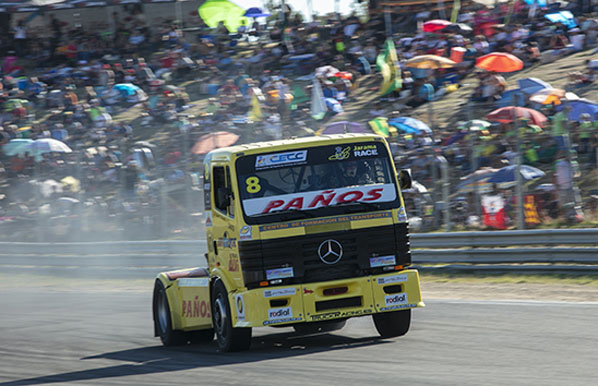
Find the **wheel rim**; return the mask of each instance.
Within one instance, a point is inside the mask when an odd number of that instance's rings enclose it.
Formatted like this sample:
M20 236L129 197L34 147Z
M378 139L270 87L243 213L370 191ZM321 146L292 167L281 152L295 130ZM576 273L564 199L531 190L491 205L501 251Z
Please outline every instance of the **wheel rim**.
M158 311L158 320L161 332L164 333L167 331L168 319L168 314L166 301L166 297L165 297L163 292L159 292Z
M215 301L214 318L214 322L218 335L223 337L226 336L226 328L225 328L227 320L227 315L225 306L221 295L219 295Z

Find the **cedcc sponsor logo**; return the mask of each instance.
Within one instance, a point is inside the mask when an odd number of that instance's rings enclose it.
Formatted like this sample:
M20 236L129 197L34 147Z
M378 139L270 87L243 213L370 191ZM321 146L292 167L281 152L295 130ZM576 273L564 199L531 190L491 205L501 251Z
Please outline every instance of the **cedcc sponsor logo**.
M292 311L291 307L285 307L283 308L269 309L268 314L268 319L271 320L277 320L284 319L292 317Z
M302 150L304 151L299 151L280 153L265 155L260 155L256 157L255 168L261 168L272 167L289 164L292 164L306 161L307 157L307 150Z
M401 304L405 304L408 302L407 295L406 293L400 293L392 295L386 296L385 297L385 303L387 306L391 306Z

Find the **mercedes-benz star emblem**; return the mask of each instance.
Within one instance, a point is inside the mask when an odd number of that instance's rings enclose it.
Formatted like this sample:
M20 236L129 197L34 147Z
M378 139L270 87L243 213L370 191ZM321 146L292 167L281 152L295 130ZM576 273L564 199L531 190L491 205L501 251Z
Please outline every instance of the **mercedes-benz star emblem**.
M341 244L335 240L329 239L322 242L318 248L318 254L322 262L326 264L334 264L338 262L341 258L343 254L343 250Z

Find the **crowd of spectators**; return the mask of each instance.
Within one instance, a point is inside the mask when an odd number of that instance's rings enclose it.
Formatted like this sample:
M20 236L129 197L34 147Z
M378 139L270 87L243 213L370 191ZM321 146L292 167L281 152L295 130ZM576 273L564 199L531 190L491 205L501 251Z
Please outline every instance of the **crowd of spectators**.
M401 68L402 88L366 106L364 120L396 114L409 115L412 109L457 90L471 73L479 83L470 99L481 106L474 111L490 111L502 98L508 83L501 74L475 70L475 58L493 51L510 52L523 60L526 66L549 62L561 56L595 47L598 35L598 22L591 14L577 15L577 28L550 22L542 16L550 11L517 1L514 8L490 8L475 3L462 7L459 17L460 27L451 32L421 33L421 24L437 16L420 9L385 24L384 15L373 13L366 24L354 15L342 18L335 16L304 22L299 15L289 13L265 25L257 21L230 32L223 23L209 29L196 14L193 18L194 32L186 32L174 21L151 25L140 5L112 14L111 25L98 28L72 24L50 13L45 26L29 30L23 19L15 21L12 40L1 40L7 54L1 59L0 144L5 145L12 139L56 138L74 149L75 153L34 155L24 151L12 156L2 155L2 221L36 211L60 196L85 200L96 197L98 207L110 205L105 198L133 197L151 190L152 183L158 179L190 181L193 168L200 170L200 155L191 154L191 146L203 134L223 129L237 133L244 142L309 134L357 99L354 93L362 81L380 76L375 65L390 29ZM433 135L399 135L389 139L400 166L411 167L416 178L431 190L438 192L434 177L439 176L435 160L441 155L450 161L452 186L479 167L497 168L513 163L518 135L526 121L492 127L490 136L476 138L474 152L468 138L457 124L450 127L433 127ZM579 194L575 184L584 170L595 169L598 140L596 116L585 116L577 123L550 106L544 111L551 119L550 127L541 132L523 131L522 145L526 164L556 171L554 196L558 209L550 213L553 219L561 215L563 200L575 202ZM408 68L405 61L426 53L452 58L458 65L433 71ZM23 192L29 181L60 180L75 176L81 188L52 188L43 195ZM310 106L314 72L325 102L324 120L315 116ZM150 127L165 126L168 133L158 144L136 143ZM594 82L597 68L592 60L584 73L565 74L581 87ZM189 95L191 88L179 86L185 82L198 85L192 92L205 100L199 111ZM457 203L467 201L473 214L475 197L454 191ZM141 117L113 119L141 107ZM558 193L566 190L574 193L564 197ZM110 213L119 213L117 205Z

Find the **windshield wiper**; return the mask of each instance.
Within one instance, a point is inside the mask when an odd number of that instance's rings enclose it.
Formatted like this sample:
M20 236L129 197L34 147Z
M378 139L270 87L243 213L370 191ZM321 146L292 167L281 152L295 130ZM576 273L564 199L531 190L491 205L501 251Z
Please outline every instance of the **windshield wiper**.
M376 203L369 202L353 201L350 201L346 202L341 202L331 205L331 207L345 207L351 211L352 212L356 211L351 209L363 210L361 209L374 210L378 210L380 209L380 205Z

